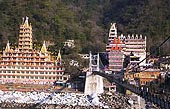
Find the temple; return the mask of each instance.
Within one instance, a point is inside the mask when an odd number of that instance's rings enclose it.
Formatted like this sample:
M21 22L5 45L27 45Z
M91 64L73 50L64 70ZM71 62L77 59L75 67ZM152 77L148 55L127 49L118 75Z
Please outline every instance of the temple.
M4 50L0 59L0 83L15 83L34 84L51 84L51 83L59 81L64 83L68 80L69 76L64 74L64 68L62 62L60 51L59 52L57 59L52 59L51 53L48 51L44 40L41 50L37 50L33 49L32 38L32 27L30 23L29 25L28 17L24 18L23 17L23 21L20 27L19 33L18 48L12 49L11 49L9 40L7 43L5 50Z
M122 50L122 42L121 42L119 37L117 41L116 37L114 37L114 39L112 47L110 51L109 53L108 51L109 61L109 70L116 72L118 72L123 68L124 54Z
M135 34L125 36L125 35L122 34L120 35L117 34L117 30L116 23L112 23L110 29L108 38L108 42L106 46L106 51L108 52L109 56L109 70L116 72L118 71L119 73L123 67L123 65L122 60L123 62L126 56L130 56L133 52L133 54L135 57L139 57L139 62L138 60L140 66L144 66L146 64L146 60L144 60L146 57L146 36L144 37L141 35L133 35ZM118 67L119 65L119 69ZM141 61L143 62L140 62Z

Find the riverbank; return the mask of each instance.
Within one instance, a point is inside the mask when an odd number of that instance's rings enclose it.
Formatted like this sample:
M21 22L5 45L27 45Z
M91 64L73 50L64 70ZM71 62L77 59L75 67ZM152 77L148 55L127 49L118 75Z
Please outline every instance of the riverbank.
M131 109L131 107L129 103L128 104L129 97L127 97L121 94L117 93L105 93L97 95L96 94L90 95L92 96L76 93L56 93L34 92L28 92L8 91L0 91L0 107L3 108L10 108L15 109L13 108L22 109L46 109L44 108L53 109L62 109L60 108L67 109L101 109L105 108L118 109Z

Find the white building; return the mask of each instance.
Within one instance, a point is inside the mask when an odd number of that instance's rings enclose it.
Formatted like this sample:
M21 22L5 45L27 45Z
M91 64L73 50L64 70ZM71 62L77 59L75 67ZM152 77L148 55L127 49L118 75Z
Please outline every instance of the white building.
M89 59L89 54L79 54L79 56L83 59Z
M64 44L65 48L66 46L70 48L74 48L75 46L74 42L75 44L74 40L68 40L64 42Z
M130 53L132 53L136 56L141 58L139 60L141 61L146 58L146 36L138 35L136 34L135 36L134 34L125 36L126 35L120 34L122 35L118 36L117 33L116 23L112 23L114 24L111 24L111 27L109 33L108 42L106 46L106 51L109 52L110 52L110 51L113 45L114 46L115 46L113 42L114 42L114 38L119 39L119 37L122 42L122 44L120 45L122 49L122 50L124 53L124 55L130 55ZM140 65L144 65L146 64L146 60L144 60L144 61L140 63Z

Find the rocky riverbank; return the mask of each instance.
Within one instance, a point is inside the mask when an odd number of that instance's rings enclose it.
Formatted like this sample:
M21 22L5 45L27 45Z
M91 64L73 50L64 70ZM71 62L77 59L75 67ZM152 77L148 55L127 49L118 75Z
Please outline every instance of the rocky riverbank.
M5 91L0 91L0 107L3 108L10 108L15 109L13 108L20 109L47 109L62 109L60 108L67 109L101 109L105 108L112 109L131 109L131 107L129 103L128 104L129 97L127 97L121 94L117 93L105 93L98 95L94 94L89 96L89 95L80 94L76 93L54 93L34 92L27 92L9 91L3 92Z
M60 105L54 104L40 104L36 105L38 104L33 104L19 103L0 103L0 107L3 109L3 108L6 109L12 109L10 108L15 109L103 109L103 107L101 106L82 106L76 105L74 106L70 105L58 104Z

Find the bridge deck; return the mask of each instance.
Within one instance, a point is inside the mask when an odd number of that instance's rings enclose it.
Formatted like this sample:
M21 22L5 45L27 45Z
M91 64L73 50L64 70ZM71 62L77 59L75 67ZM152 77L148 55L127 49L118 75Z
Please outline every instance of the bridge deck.
M104 73L105 72L98 71L100 72L94 71L93 73L101 76L105 78L110 82L112 83L112 82L116 83L116 84L121 86L140 96L145 99L145 100L153 103L159 106L163 109L170 109L170 100L167 98L163 98L155 94L149 92L145 90L141 87L138 87L131 84L129 84L121 80L114 77L113 75Z

